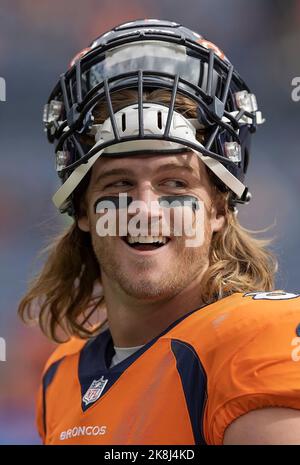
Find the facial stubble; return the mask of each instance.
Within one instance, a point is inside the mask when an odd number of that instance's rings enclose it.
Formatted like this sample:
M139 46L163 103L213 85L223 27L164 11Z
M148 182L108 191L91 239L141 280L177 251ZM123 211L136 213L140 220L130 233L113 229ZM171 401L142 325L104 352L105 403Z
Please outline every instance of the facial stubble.
M108 280L112 282L115 288L117 287L128 295L138 299L150 300L159 298L164 299L170 298L178 294L205 271L208 265L210 244L212 234L210 224L206 216L205 221L204 243L198 247L185 247L186 237L172 237L172 243L174 260L167 265L161 263L160 255L148 256L136 256L128 258L133 264L134 269L133 273L127 273L122 267L121 262L114 252L117 241L123 240L117 237L99 237L96 233L96 229L93 227L92 240L92 245L100 267L101 273L105 273Z

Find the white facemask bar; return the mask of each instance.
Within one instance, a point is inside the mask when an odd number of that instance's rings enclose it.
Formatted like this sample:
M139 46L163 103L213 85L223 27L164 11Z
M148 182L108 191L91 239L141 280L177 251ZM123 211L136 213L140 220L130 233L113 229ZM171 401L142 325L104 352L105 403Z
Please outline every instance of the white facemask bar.
M66 201L99 157L103 154L131 154L145 152L161 153L162 152L171 153L186 148L192 150L184 145L169 141L163 140L139 139L137 140L120 142L100 150L87 161L87 163L83 163L76 168L54 195L52 199L54 204L58 209L62 209ZM168 107L159 104L145 103L143 104L144 134L148 136L155 135L163 135L165 129L168 113ZM229 172L219 161L207 156L202 155L199 151L193 150L205 165L230 189L240 198L245 190L245 185ZM138 137L139 133L138 104L133 104L119 111L115 114L116 124L121 137L134 136ZM196 139L196 129L201 127L197 119L188 119L174 110L169 135L197 143L201 147L201 143ZM93 148L106 142L115 140L114 132L112 126L110 118L107 118L103 124L93 126L90 133L95 136L95 144Z

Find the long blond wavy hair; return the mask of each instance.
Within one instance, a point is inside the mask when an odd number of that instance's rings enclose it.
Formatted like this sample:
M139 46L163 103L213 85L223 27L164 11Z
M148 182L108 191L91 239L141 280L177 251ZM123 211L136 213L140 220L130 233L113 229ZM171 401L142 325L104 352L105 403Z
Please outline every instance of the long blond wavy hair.
M89 338L97 334L105 321L105 301L101 288L101 270L93 250L90 234L79 229L75 218L73 224L53 239L43 252L47 257L40 272L32 281L26 294L20 302L18 312L24 322L28 323L37 322L44 333L54 341L61 342L72 336L83 338ZM217 193L223 198L226 220L223 229L213 234L209 254L209 266L203 277L202 283L201 298L204 303L210 303L236 292L247 292L255 290L273 290L277 261L268 248L271 241L255 237L256 233L243 228L228 203L229 193ZM116 111L137 101L137 93L133 90L124 90L112 95L113 107ZM175 109L190 118L196 118L196 104L182 95L177 95ZM144 100L159 103L169 104L171 94L165 90L156 90L151 92L145 92ZM81 200L89 181L89 174L77 188L75 194L75 211L79 214ZM94 112L95 122L101 123L108 117L107 106L101 102ZM198 140L202 140L204 134L198 131L197 136ZM211 180L215 181L213 173L208 170ZM85 142L94 142L86 138Z

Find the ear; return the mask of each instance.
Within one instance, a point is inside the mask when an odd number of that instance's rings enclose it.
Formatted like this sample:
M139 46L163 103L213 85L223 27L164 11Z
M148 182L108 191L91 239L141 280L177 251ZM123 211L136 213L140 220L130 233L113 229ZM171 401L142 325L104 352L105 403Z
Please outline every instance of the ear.
M216 202L212 204L211 211L210 219L211 229L212 233L220 231L223 227L225 223L226 215L226 210L221 202Z
M88 213L88 209L87 207L85 198L84 198L80 201L79 208L79 212L77 218L77 224L80 230L82 230L84 232L89 232L90 230L90 223Z
M73 200L76 214L76 221L79 228L81 230L84 232L90 232L90 224L88 212L88 191L90 182L91 174L91 169L81 181L74 191L74 196Z
M77 224L80 230L81 230L84 232L89 232L90 230L89 218L88 218L87 214L84 214L77 218Z

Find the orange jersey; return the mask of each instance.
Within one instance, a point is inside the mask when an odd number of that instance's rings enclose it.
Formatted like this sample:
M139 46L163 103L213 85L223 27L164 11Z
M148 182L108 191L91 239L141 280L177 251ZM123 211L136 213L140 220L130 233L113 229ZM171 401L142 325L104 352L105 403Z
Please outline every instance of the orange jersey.
M244 295L237 293L189 313L172 324L166 330L126 359L108 370L114 352L112 339L108 329L89 341L74 340L60 346L50 359L46 367L40 392L38 407L38 428L45 444L153 444L187 445L192 444L222 444L225 429L236 418L254 409L273 406L300 409L300 297L296 294L280 293L254 293Z

